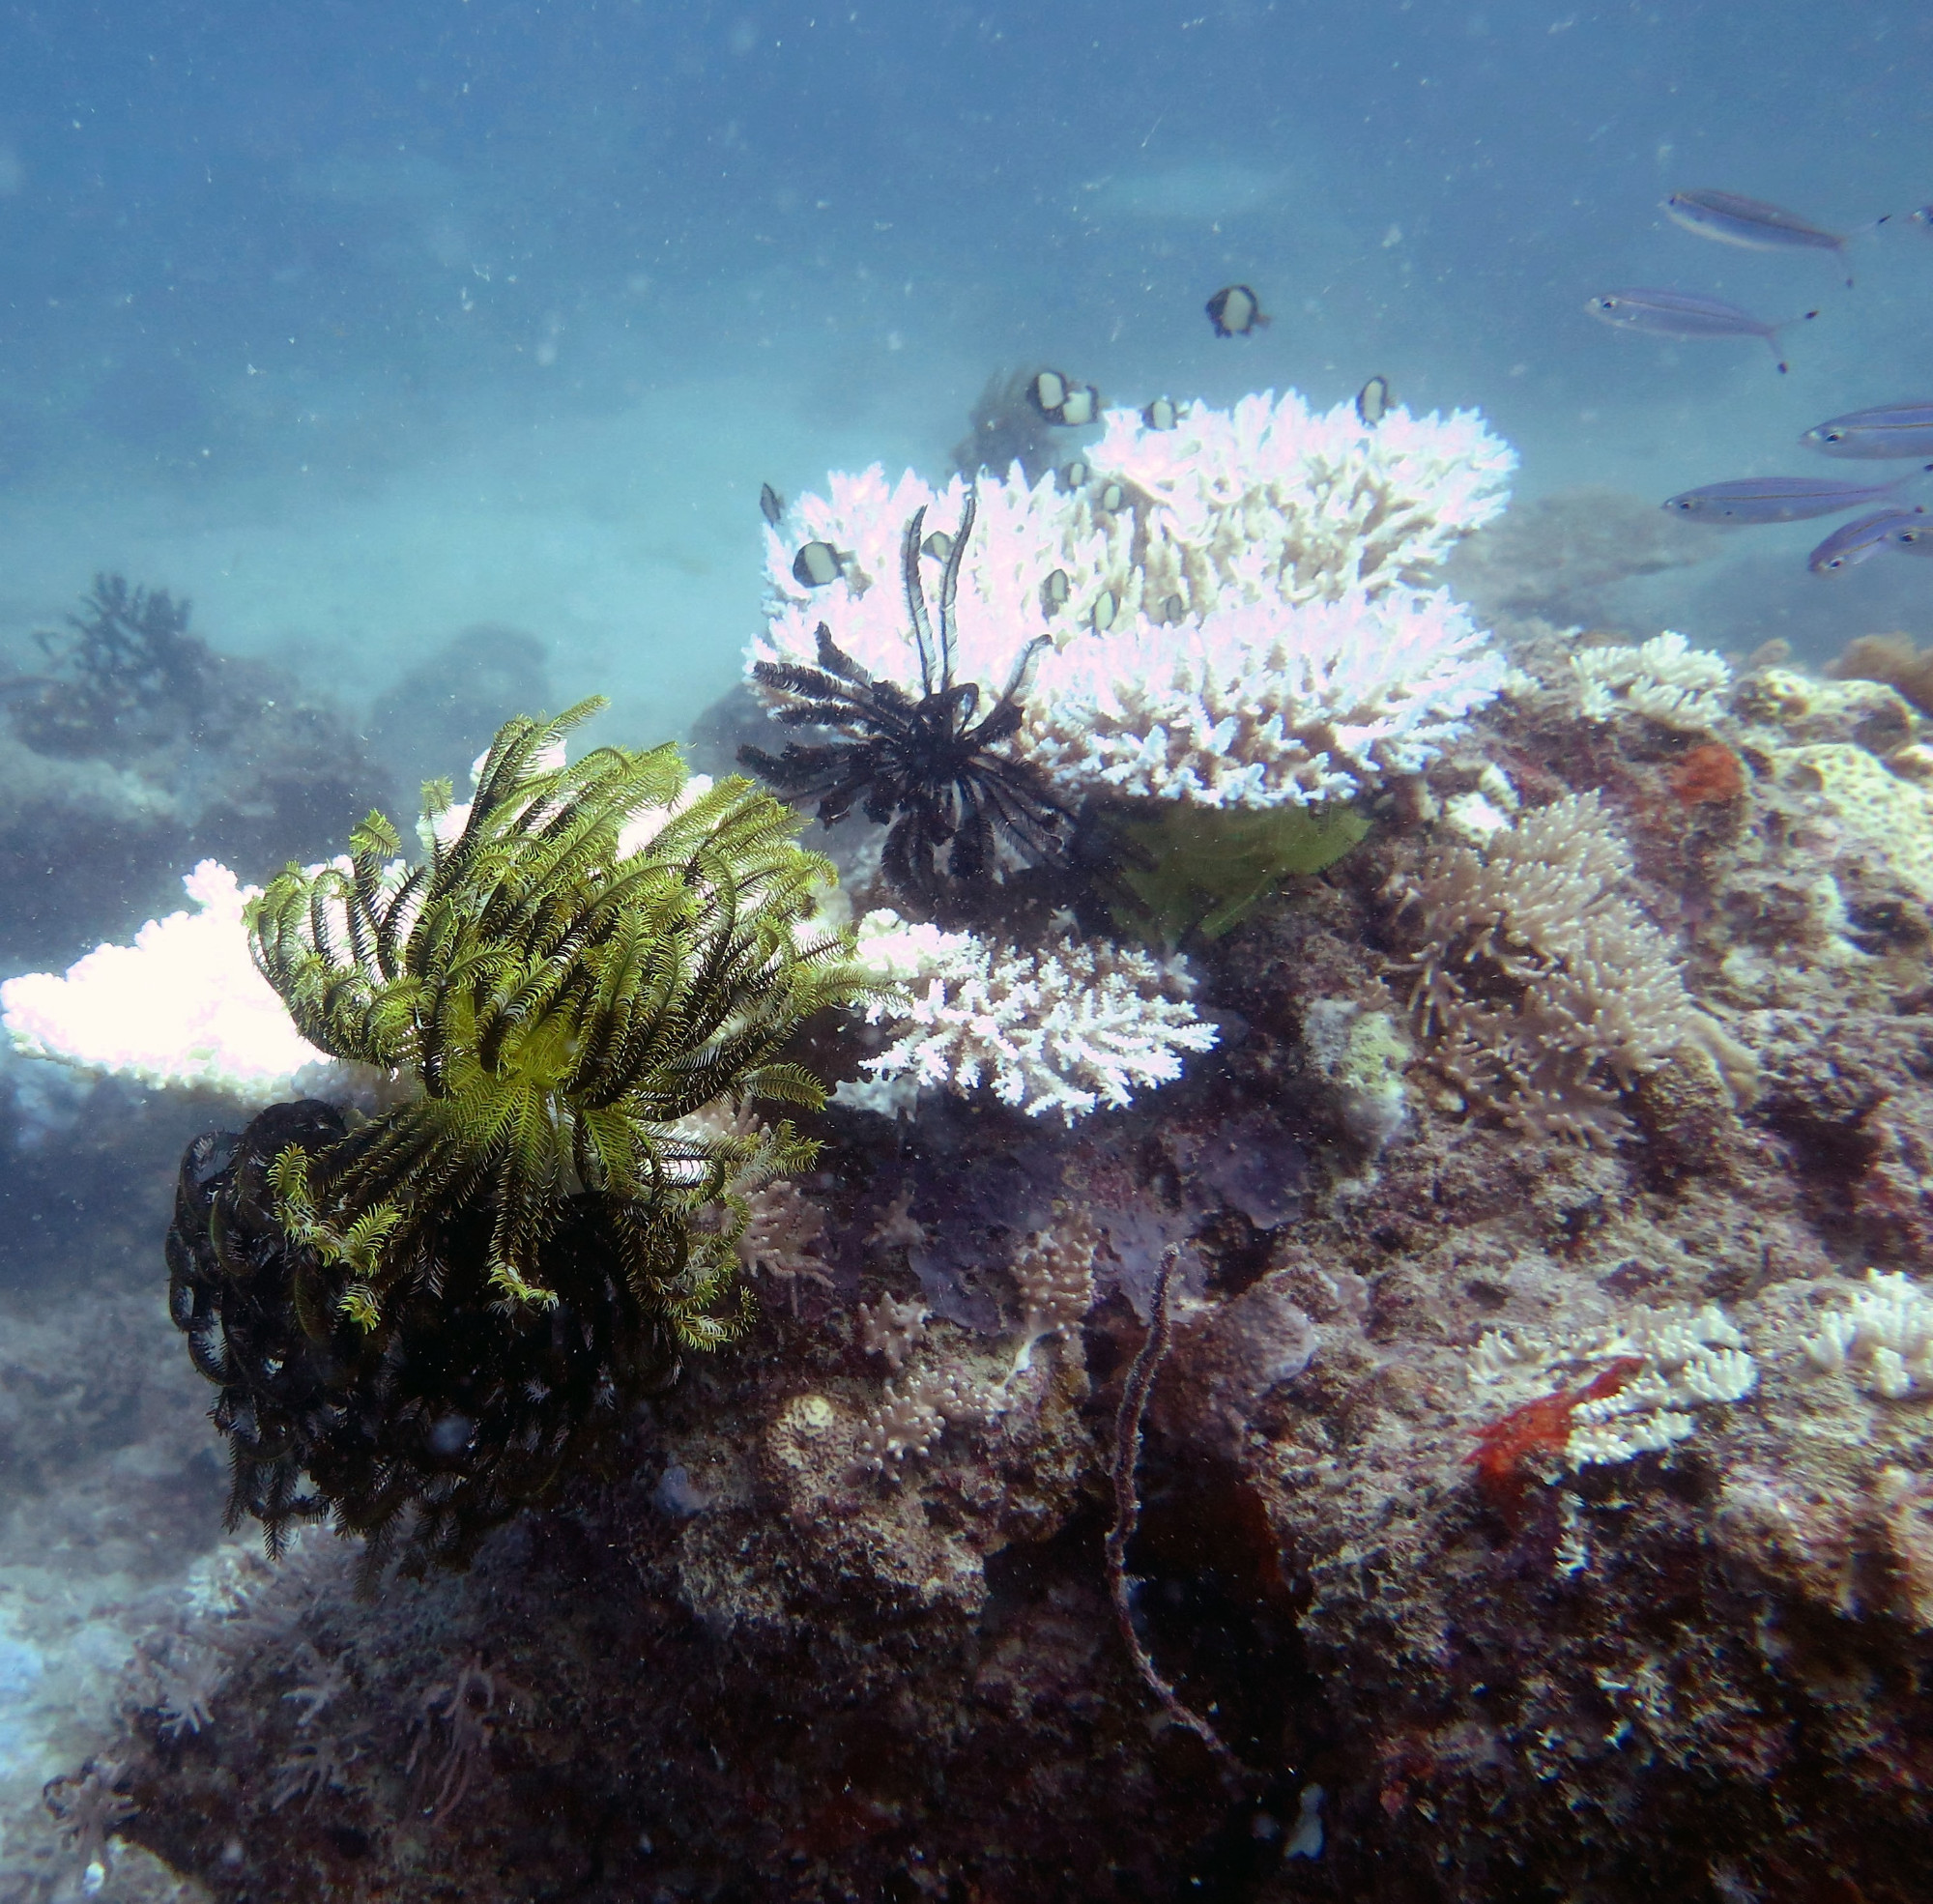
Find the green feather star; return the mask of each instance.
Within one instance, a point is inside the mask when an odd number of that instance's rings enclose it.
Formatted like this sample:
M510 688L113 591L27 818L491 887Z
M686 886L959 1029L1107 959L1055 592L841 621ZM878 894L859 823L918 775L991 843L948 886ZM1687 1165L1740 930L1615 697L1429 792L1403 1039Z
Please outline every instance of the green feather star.
M404 865L397 829L374 812L352 834L347 861L277 876L248 914L254 957L304 1037L327 1053L390 1075L391 1107L317 1155L285 1148L271 1172L277 1215L307 1266L297 1274L296 1306L310 1336L326 1335L335 1314L375 1331L398 1284L438 1284L444 1222L459 1209L489 1211L488 1279L510 1313L554 1303L544 1253L567 1207L592 1203L634 1293L690 1347L713 1345L742 1326L745 1298L731 1299L744 1190L813 1156L788 1123L721 1137L685 1121L720 1100L819 1106L824 1087L778 1054L804 1019L863 995L849 935L819 930L817 892L835 879L829 862L797 847L793 811L736 777L686 799L687 771L673 745L640 753L603 746L564 765L563 737L604 704L591 700L545 723L520 717L503 728L482 764L469 810L452 807L448 782L425 788L422 864ZM693 1228L688 1220L706 1204L724 1206L728 1222Z

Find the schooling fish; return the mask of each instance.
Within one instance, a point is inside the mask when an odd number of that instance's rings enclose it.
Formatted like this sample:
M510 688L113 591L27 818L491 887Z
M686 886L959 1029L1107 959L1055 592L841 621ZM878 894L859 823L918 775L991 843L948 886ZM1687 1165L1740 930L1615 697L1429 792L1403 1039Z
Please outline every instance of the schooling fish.
M1597 295L1587 300L1586 312L1619 329L1684 338L1756 336L1765 339L1781 374L1790 368L1777 350L1776 334L1790 325L1816 318L1816 309L1775 324L1766 324L1736 305L1716 299L1665 290L1637 288Z
M1392 400L1390 386L1386 377L1377 374L1368 380L1355 398L1355 409L1361 422L1368 427L1379 424L1390 409Z
M1673 193L1662 207L1673 221L1688 231L1722 243L1752 249L1810 248L1831 250L1844 259L1849 235L1819 226L1776 205L1725 191L1702 189ZM1850 288L1854 280L1849 271L1845 281Z
M1238 284L1222 287L1208 300L1205 308L1217 336L1226 337L1250 334L1254 329L1267 326L1271 320L1261 309L1255 293L1247 285Z
M1933 402L1903 402L1865 409L1828 420L1802 435L1801 442L1825 453L1843 458L1881 459L1891 457L1933 457Z
M768 524L775 529L779 526L785 510L784 500L768 481L762 484L760 503L762 513Z
M1690 519L1717 524L1746 525L1776 523L1816 517L1888 503L1911 476L1883 484L1863 484L1828 478L1771 476L1720 482L1669 497L1661 507Z
M1178 418L1177 408L1172 399L1165 395L1156 397L1142 410L1141 415L1144 425L1151 430L1164 431L1175 429Z
M1813 549L1808 558L1808 568L1814 575L1839 573L1879 554L1894 541L1895 533L1926 520L1922 510L1894 507L1876 510L1840 527Z

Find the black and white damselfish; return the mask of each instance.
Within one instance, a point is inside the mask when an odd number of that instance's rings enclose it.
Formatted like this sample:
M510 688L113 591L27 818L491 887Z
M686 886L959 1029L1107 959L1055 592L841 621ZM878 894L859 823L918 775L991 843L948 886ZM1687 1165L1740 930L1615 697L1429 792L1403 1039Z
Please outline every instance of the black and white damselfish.
M1245 283L1222 287L1208 300L1204 308L1219 338L1251 334L1255 329L1265 327L1272 321L1261 309L1256 294Z

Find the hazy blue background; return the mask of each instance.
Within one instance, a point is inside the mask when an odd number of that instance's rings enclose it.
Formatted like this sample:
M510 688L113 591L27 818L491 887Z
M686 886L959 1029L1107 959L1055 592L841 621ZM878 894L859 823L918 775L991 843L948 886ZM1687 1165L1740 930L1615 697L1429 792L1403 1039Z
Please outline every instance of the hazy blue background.
M631 739L674 732L730 683L759 603L757 493L877 458L939 470L990 371L1053 361L1127 402L1292 385L1333 401L1381 371L1413 407L1479 405L1522 450L1524 496L1602 483L1654 500L1697 481L1808 465L1796 434L1834 411L1933 390L1933 236L1903 221L1855 243L1856 291L1824 254L1749 255L1682 234L1658 210L1674 187L1724 187L1847 226L1933 199L1933 20L1908 6L1187 5L675 7L645 4L153 4L6 8L0 72L0 643L50 622L102 565L194 597L199 630L220 648L279 654L361 706L469 622L508 623L545 641L557 696L609 688ZM1928 629L1933 565L1893 558L1826 582L1803 568L1822 526L1726 536L1723 563L1682 572L1660 613L1717 646L1794 631L1819 654L1872 627ZM1672 344L1616 334L1582 315L1587 294L1637 283L1712 292L1774 318L1819 303L1781 379L1757 342ZM1253 282L1277 321L1247 341L1214 340L1200 303L1228 278Z

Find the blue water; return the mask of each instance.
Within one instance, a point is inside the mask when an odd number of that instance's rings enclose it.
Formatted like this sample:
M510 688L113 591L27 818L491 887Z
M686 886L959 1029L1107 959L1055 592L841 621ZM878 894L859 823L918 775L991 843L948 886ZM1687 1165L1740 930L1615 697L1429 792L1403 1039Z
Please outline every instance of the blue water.
M1914 8L1059 4L1052 8L541 5L9 7L0 77L0 642L43 625L104 566L193 596L200 631L228 650L274 654L360 705L470 622L520 626L547 643L556 694L612 691L628 738L675 732L732 682L759 604L757 494L877 458L938 469L990 372L1051 361L1137 404L1160 389L1219 400L1287 383L1333 401L1380 371L1411 406L1480 405L1523 451L1522 495L1604 484L1650 499L1718 477L1804 466L1797 433L1831 413L1932 389L1933 236L1900 221L1855 242L1852 292L1825 254L1748 254L1683 234L1659 210L1670 188L1719 186L1845 227L1933 198L1933 21ZM1692 638L1735 644L1758 621L1823 653L1873 626L1923 628L1933 569L1885 562L1826 583L1803 573L1808 524L1726 540L1721 571L1688 570L1668 610ZM1708 292L1775 318L1817 304L1782 379L1758 342L1679 343L1616 335L1581 314L1589 293L1634 283ZM1246 340L1215 340L1200 303L1230 278L1254 283L1276 322Z

